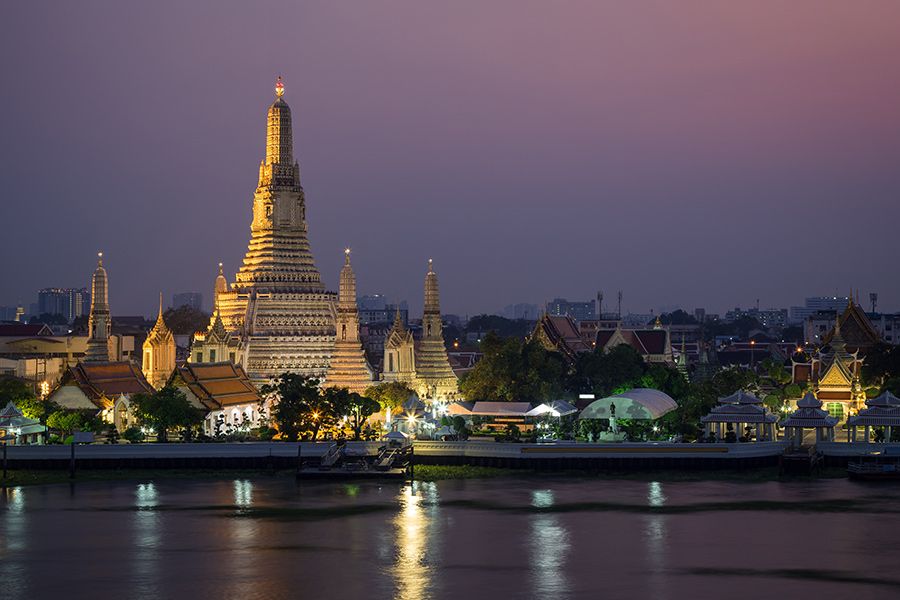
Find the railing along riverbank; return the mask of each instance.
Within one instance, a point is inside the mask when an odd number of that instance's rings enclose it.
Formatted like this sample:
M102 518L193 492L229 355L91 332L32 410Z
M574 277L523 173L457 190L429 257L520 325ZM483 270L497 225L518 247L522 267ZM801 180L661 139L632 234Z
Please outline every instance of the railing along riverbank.
M415 441L414 446L415 463L420 464L469 465L546 470L602 470L750 468L775 465L786 446L783 442L694 444L653 442L596 444L565 442L533 444L527 443ZM75 453L78 468L115 469L267 468L276 469L295 468L300 459L318 459L327 451L331 442L244 442L240 443L162 443L106 445L96 444L76 446ZM11 446L7 448L9 467L15 469L69 469L71 461L71 446L52 445L48 446ZM375 454L383 442L347 442L348 451L356 453Z

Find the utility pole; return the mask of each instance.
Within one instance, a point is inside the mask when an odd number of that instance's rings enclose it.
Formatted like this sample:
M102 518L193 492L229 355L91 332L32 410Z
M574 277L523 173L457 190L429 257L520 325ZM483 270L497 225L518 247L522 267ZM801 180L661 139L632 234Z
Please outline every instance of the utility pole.
M621 320L622 314L621 308L622 302L622 298L623 294L621 290L618 293L618 300L617 311L618 319Z

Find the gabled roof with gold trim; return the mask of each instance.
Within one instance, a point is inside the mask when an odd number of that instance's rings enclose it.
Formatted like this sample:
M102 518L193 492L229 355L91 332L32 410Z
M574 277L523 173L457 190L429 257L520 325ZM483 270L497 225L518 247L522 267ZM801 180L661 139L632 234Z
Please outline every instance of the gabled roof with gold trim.
M110 362L82 362L68 369L60 380L59 387L67 385L75 385L99 408L107 408L114 399L123 394L128 395L143 393L152 394L154 390L147 381L140 369L131 362L124 361Z
M840 357L836 357L818 382L818 388L849 388L852 384L854 376L850 369Z
M860 306L854 302L851 296L846 308L837 320L836 326L823 337L823 344L830 344L837 330L847 346L851 348L865 349L882 342L881 336L877 332Z
M184 385L197 397L202 404L211 410L215 410L233 405L258 403L261 399L258 391L242 368L230 362L220 362L216 363L186 363L177 367L169 383L176 386Z

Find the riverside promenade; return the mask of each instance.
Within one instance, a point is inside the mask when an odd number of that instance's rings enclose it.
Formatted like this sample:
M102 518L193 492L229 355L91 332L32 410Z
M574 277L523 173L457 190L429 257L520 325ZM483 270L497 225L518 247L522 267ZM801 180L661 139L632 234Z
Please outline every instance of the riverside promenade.
M675 468L680 469L734 469L776 465L785 448L784 442L696 444L652 442L595 444L566 442L534 444L516 443L415 441L413 445L415 464L484 466L541 470L600 469L630 470ZM75 446L75 458L78 468L100 469L231 468L295 468L301 460L319 459L330 446L330 442L246 442L242 443L157 443L108 445L100 444ZM71 446L54 445L50 446L11 446L7 448L9 469L66 469L71 465ZM349 452L374 455L384 442L347 442Z

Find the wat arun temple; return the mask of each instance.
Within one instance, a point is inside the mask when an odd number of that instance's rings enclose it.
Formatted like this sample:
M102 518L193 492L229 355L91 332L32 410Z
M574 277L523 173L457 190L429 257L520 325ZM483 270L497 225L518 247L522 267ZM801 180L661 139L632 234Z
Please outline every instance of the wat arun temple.
M293 153L291 111L284 99L284 86L279 76L276 86L276 100L268 107L265 158L260 164L257 188L253 197L251 234L247 252L232 284L227 283L221 268L215 284L215 305L209 328L195 335L188 361L201 363L230 362L241 365L255 384L260 385L270 382L281 373L292 372L322 379L326 386L344 387L359 393L379 381L367 362L360 339L355 279L347 252L340 282L340 298L322 283L309 245L305 195L300 180L300 170ZM442 341L440 315L435 313L438 286L430 261L426 280L426 313L423 324L428 330L415 354L421 354L420 368L408 378L408 384L421 395L450 399L456 395L456 382Z

